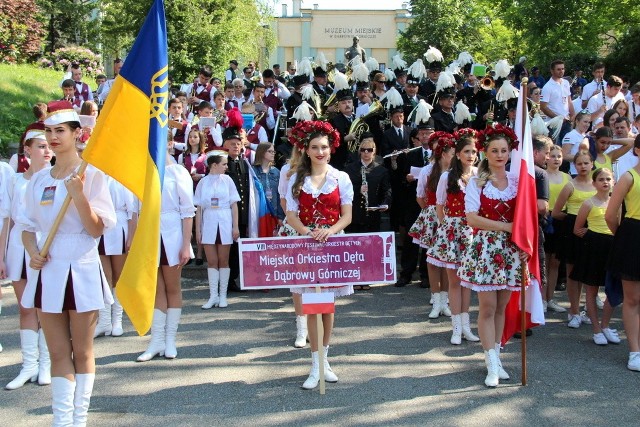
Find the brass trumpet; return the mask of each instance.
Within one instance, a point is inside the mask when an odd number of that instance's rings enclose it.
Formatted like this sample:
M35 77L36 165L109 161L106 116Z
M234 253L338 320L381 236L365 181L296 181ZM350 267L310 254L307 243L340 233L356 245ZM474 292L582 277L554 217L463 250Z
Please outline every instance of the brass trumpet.
M354 120L351 125L349 129L349 134L355 134L355 140L348 142L348 147L350 152L356 152L359 146L362 134L369 131L369 125L365 121L370 117L377 115L385 109L379 100L374 100L371 105L368 113Z
M489 75L486 75L480 82L480 86L483 90L490 91L494 89L495 87L495 83L493 78Z

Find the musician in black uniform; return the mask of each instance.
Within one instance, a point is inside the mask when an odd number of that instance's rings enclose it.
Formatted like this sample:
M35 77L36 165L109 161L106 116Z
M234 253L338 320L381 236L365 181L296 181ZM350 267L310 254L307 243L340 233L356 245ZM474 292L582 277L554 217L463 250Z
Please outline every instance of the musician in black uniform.
M437 93L437 98L438 108L434 110L432 117L434 121L434 126L436 131L443 131L452 133L459 128L469 127L469 124L467 120L460 125L456 123L454 119L455 113L454 109L455 99L455 88L451 87L443 89Z
M349 144L353 145L357 143L355 134L349 132L355 117L353 106L353 94L350 88L337 91L336 96L338 109L338 113L330 120L331 125L340 133L341 138L340 145L331 156L330 165L340 170L344 170L346 164L353 160L350 155L352 153L349 148Z
M390 172L392 192L394 196L390 209L390 215L391 227L394 231L398 231L402 225L401 217L405 200L409 197L415 198L415 196L406 194L405 177L404 173L405 169L406 156L403 153L398 155L386 158L384 164ZM390 110L391 127L383 132L383 147L382 154L385 156L395 151L400 151L409 148L410 135L412 131L410 127L404 125L404 114L402 105L391 109Z
M291 94L285 103L285 107L287 111L287 116L289 120L292 120L293 115L298 106L302 103L303 99L301 94L303 87L309 84L309 76L302 74L304 75L297 75L293 77L292 82L295 88L295 90L291 92ZM317 109L312 98L306 101L312 108ZM295 124L295 120L289 125Z
M398 68L394 70L395 76L396 74L395 85L396 89L402 94L404 93L405 89L406 82L408 77L407 71L403 69Z
M438 61L434 61L429 63L429 67L427 73L427 78L421 85L419 91L420 95L424 96L429 104L433 105L436 92L436 84L442 70L442 62Z
M322 102L323 107L327 100L333 93L333 89L332 84L327 82L327 72L320 67L316 67L313 71L314 75L314 80L312 85L314 89L319 96Z
M409 125L413 127L414 125L414 119L412 113L413 109L417 106L420 100L426 100L426 98L418 94L419 88L420 78L412 75L408 75L406 79L405 89L405 93L402 94L404 105L404 116L405 124Z
M495 93L486 85L483 89L482 86L476 95L476 97L478 108L474 122L472 127L477 130L484 130L488 123L496 122L500 123L505 121L507 116L507 111L503 104L498 102L495 98ZM495 84L501 84L502 79L498 79Z
M354 196L352 211L352 221L345 231L351 233L379 232L381 228L381 210L367 210L367 207L377 207L382 205L391 206L392 196L389 173L382 163L381 158L376 156L376 147L371 133L363 133L359 151L359 161L349 163L344 170L349 176L353 185L355 195ZM363 172L366 179L366 185L363 185Z

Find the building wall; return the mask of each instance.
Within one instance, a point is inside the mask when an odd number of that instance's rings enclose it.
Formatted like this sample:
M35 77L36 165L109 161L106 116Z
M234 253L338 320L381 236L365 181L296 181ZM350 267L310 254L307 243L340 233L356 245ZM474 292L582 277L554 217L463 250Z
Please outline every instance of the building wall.
M305 57L314 57L321 51L329 61L334 63L345 62L344 57L345 50L352 45L354 35L360 37L360 46L364 48L368 57L372 56L381 64L390 65L391 57L397 53L396 45L400 30L404 30L410 23L412 19L406 10L328 10L302 9L299 16L276 17L276 30L278 38L278 48L270 55L270 64L279 63L284 71L287 64Z

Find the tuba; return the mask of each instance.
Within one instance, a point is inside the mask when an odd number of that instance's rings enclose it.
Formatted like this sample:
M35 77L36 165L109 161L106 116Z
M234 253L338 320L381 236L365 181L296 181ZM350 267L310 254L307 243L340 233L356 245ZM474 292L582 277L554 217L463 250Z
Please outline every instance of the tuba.
M358 148L362 134L369 131L369 126L365 121L370 117L374 116L380 113L384 108L379 100L374 100L371 105L368 113L354 120L351 125L348 133L350 134L355 133L355 140L348 143L348 147L350 152L356 152Z

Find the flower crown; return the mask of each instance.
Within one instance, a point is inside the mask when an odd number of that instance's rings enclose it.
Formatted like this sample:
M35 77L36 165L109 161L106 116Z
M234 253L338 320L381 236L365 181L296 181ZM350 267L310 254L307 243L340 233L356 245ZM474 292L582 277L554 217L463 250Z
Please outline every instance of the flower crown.
M438 131L431 134L428 141L429 147L433 152L436 157L440 157L445 149L454 148L456 143L453 135L447 132L442 131Z
M519 142L516 135L512 129L506 126L499 124L495 124L492 126L488 127L483 131L481 133L479 139L483 146L483 149L486 149L488 143L492 138L499 137L506 139L511 150L518 148Z
M308 147L310 140L310 136L314 134L322 134L327 135L329 144L331 149L331 153L335 153L336 149L340 146L340 134L330 123L322 121L299 121L291 130L289 138L289 142L301 151L303 151Z
M456 144L463 139L467 138L471 138L475 141L475 145L478 152L483 151L483 147L480 141L481 137L481 133L474 129L470 128L462 128L454 132L452 136L455 144Z

